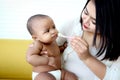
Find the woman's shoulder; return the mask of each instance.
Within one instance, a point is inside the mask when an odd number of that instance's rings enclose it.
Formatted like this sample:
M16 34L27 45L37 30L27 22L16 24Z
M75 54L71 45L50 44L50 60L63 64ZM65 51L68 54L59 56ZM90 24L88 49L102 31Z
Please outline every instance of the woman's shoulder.
M110 67L114 67L113 66L118 68L119 67L120 69L120 56L117 60L113 61L107 60L103 60L103 63Z
M106 74L104 78L104 80L119 80L120 78L120 73L119 75L120 71L120 56L117 60L113 61L106 60L104 63L105 63L107 67L106 68Z
M120 56L119 56L115 63L118 65L119 65L120 68L120 60Z

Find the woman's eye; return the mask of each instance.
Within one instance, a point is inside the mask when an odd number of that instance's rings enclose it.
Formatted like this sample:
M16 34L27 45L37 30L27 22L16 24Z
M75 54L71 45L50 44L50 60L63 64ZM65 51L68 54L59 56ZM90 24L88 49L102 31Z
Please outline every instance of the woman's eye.
M84 9L84 14L88 15L88 12L85 10Z
M84 13L85 14L87 15L87 12L85 10Z
M96 25L96 22L94 21L91 22L95 25Z

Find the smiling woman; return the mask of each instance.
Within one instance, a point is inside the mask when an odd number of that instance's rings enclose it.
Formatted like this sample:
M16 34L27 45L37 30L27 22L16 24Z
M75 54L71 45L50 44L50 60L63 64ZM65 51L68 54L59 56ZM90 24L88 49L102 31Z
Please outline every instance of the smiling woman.
M79 13L82 8L82 6L85 1L83 0L0 0L0 28L1 26L0 33L0 38L8 38L27 39L31 38L29 34L26 29L26 21L28 18L29 17L34 14L41 13L47 14L47 15L51 16L54 20L56 24L57 25L59 26L62 22L67 20L73 17L78 16L79 16Z

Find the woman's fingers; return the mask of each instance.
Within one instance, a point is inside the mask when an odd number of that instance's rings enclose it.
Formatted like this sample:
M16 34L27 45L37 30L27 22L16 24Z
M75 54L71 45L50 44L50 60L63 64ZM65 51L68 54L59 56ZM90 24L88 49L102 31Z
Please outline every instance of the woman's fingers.
M80 37L75 37L71 39L71 45L73 45L75 47L79 47L83 48L88 47L88 46L87 42Z
M83 39L80 37L75 37L76 39L77 40L86 46L88 46L87 42Z
M77 53L81 60L82 59L83 60L87 58L87 56L91 55L89 53L88 43L87 45L86 40L85 42L82 38L78 37L74 37L71 41L71 45L72 47Z

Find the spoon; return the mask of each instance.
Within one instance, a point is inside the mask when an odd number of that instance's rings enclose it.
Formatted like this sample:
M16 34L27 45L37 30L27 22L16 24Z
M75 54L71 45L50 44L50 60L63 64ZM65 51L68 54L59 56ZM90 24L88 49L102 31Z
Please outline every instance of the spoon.
M62 33L58 33L59 38L60 37L67 38L68 39L73 37L63 35Z

